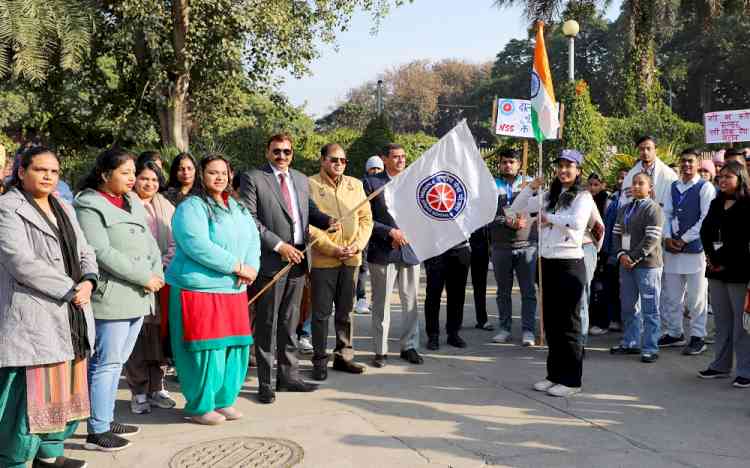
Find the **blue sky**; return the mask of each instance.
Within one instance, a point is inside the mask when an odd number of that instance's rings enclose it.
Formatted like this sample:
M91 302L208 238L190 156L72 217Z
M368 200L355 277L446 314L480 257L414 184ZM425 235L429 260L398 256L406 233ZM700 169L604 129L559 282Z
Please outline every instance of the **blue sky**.
M383 21L375 36L371 35L372 21L368 14L360 13L355 15L348 31L340 34L337 41L338 50L331 46L323 46L321 57L310 65L312 74L301 79L289 78L281 88L294 105L305 105L306 113L319 117L331 110L345 95L348 90L376 77L380 71L418 59L460 58L477 63L493 59L510 39L525 37L526 22L520 9L495 9L492 0L414 0L414 2L395 9ZM608 11L608 17L616 16L621 2L616 0Z

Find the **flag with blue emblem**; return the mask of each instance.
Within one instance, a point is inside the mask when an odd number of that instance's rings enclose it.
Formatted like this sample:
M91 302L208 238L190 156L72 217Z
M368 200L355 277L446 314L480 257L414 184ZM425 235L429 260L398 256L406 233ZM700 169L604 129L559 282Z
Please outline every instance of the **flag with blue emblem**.
M468 239L472 232L492 221L497 211L497 193L494 179L482 158L465 120L441 139L403 172L385 186L384 196L389 212L405 235L418 259L422 261L440 254Z

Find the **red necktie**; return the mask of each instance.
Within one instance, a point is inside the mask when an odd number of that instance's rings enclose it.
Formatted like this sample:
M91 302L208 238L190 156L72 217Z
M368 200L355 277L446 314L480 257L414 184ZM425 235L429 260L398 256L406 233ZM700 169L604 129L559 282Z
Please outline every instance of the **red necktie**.
M279 174L280 182L280 187L283 198L287 209L290 215L294 214L293 213L291 197L288 186L285 179L286 179L285 174L281 173Z

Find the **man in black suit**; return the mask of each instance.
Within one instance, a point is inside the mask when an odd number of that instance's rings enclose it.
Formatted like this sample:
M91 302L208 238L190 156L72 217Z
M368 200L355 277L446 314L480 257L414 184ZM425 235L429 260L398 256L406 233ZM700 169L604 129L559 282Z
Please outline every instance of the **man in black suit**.
M305 245L308 240L308 224L326 230L334 224L334 220L320 211L309 196L308 178L300 172L290 168L293 157L292 140L288 134L277 134L269 139L266 156L268 164L242 174L240 184L240 199L251 213L259 229L261 240L261 263L258 277L249 293L251 297L266 285L289 261L295 265L255 302L254 333L259 382L258 398L261 403L272 403L275 399L275 394L271 387L271 373L274 357L272 342L274 330L276 334L276 346L277 370L276 391L308 392L317 389L315 385L305 382L299 377L296 354L296 328L300 315L300 306L304 285L304 275L307 270L307 260L304 255Z
M373 361L374 367L382 367L386 366L387 345L390 322L390 297L395 282L397 284L402 308L401 358L413 364L422 364L423 360L416 350L419 344L419 327L417 305L417 290L419 285L420 269L419 261L409 245L409 241L388 212L384 197L382 193L370 200L374 224L373 231L368 248L367 260L370 273L372 293L372 324L375 355ZM382 187L406 168L406 152L399 144L389 144L383 151L384 171L376 175L366 177L363 181L365 190L368 195Z

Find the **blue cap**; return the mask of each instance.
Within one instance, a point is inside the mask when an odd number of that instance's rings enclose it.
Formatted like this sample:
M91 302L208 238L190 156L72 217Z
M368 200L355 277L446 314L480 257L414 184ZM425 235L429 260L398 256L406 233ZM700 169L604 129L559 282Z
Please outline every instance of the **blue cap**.
M563 149L560 155L556 160L566 160L574 163L578 166L581 166L583 161L584 157L581 153L576 150L568 149Z

